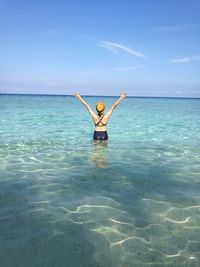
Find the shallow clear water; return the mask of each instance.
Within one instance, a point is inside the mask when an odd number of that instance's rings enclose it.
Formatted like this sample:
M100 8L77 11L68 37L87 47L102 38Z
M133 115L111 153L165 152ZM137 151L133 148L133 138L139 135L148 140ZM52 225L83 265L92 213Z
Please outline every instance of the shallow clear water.
M190 99L128 98L123 101L113 114L108 125L109 140L107 144L94 145L92 140L93 124L85 108L74 97L44 96L12 96L0 95L0 102L0 266L5 267L39 267L43 266L53 267L76 266L93 267L129 267L158 266L162 267L191 266L200 266L200 100ZM109 107L117 98L89 97L85 100L94 107L97 100L103 100Z

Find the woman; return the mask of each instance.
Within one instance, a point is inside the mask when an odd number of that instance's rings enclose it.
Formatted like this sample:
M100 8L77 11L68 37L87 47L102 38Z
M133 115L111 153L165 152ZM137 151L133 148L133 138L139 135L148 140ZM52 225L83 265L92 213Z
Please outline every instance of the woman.
M96 104L96 108L97 114L92 110L88 104L84 101L80 95L80 93L75 93L74 96L81 101L83 105L87 108L90 114L93 119L95 126L94 137L93 135L94 140L107 140L108 138L108 136L106 128L107 123L112 113L118 104L126 97L126 93L122 93L120 97L112 106L109 111L105 114L104 115L105 105L103 102L99 102Z

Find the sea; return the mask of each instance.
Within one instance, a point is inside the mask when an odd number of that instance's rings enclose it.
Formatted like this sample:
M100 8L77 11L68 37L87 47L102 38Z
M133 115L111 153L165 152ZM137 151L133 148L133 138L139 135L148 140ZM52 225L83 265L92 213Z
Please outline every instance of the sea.
M0 267L200 267L200 99L127 97L117 107L110 118L107 128L109 138L107 142L93 143L94 124L86 108L74 96L22 95L0 95ZM85 101L95 110L95 104L99 101L106 103L106 112L118 98L114 97L94 97L84 96Z

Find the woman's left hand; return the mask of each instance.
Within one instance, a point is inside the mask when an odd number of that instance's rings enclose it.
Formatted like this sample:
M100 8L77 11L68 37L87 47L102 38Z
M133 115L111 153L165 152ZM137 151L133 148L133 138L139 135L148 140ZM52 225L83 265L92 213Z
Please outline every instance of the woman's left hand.
M80 96L81 98L80 93L76 93L73 95L77 98L80 98Z

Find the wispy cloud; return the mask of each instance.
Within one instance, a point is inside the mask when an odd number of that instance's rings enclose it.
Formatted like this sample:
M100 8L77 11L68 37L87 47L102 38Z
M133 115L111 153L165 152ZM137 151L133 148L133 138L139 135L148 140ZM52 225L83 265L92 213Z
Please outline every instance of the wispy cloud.
M136 57L144 58L145 56L144 54L138 51L134 50L131 48L121 44L117 43L101 41L97 45L104 48L109 50L113 52L114 53L119 53L119 51L122 51Z
M186 57L173 59L169 60L173 63L184 63L196 60L200 60L200 55L194 55L192 56Z
M182 25L166 26L160 26L152 28L149 32L149 33L158 32L168 33L169 32L174 32L186 30L194 27L196 25L194 24L184 24L186 25Z
M114 69L114 71L124 72L128 71L132 71L137 69L144 68L141 66L130 66L126 67L119 67Z

